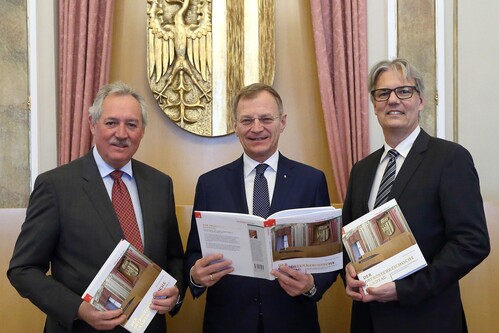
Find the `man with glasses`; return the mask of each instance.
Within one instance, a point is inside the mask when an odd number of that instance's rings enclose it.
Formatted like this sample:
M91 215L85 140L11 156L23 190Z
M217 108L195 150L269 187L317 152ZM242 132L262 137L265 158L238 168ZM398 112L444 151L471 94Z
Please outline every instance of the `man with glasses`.
M343 220L346 224L360 217L378 205L377 198L385 169L392 157L395 163L395 178L390 188L384 196L384 200L396 199L427 262L428 266L402 279L374 288L367 288L366 294L361 287L365 284L356 279L356 272L351 262L346 265L346 293L354 300L352 309L351 332L356 333L427 332L467 332L465 317L461 301L458 281L482 261L489 253L490 247L478 177L470 153L458 144L429 136L419 125L419 115L424 109L424 86L421 74L406 59L395 59L391 61L381 61L372 68L369 75L368 83L375 114L382 129L385 141L384 146L353 166L343 209Z
M234 130L239 139L244 151L243 155L235 161L202 175L198 180L193 210L247 213L266 217L275 212L287 209L330 205L326 180L323 172L306 165L288 159L278 152L279 137L286 127L287 116L283 111L281 98L272 87L257 83L243 88L235 98L232 113ZM275 281L231 275L232 270L230 258L223 258L220 253L202 257L196 223L193 217L184 261L187 279L193 296L198 297L207 289L203 332L288 332L320 332L316 303L336 279L337 273L307 274L285 267L272 273L277 277ZM262 164L268 187L268 200L270 204L262 215L253 205L258 198L253 198L253 190L257 188L256 171Z

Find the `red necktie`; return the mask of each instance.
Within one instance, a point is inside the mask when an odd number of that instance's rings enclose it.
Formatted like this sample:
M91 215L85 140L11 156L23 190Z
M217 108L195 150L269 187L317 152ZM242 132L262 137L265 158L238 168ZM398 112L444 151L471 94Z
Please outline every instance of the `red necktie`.
M133 206L130 195L126 186L121 178L124 171L116 170L111 173L111 177L114 181L112 192L112 203L120 223L126 239L128 241L141 252L143 252L143 246Z

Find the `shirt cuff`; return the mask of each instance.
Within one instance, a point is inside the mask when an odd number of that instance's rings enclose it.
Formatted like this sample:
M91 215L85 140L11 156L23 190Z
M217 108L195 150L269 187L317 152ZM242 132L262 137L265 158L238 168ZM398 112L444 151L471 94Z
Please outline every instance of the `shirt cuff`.
M190 283L194 286L198 288L205 288L204 286L196 284L193 280L192 277L192 271L193 267L191 267L189 276L190 280Z

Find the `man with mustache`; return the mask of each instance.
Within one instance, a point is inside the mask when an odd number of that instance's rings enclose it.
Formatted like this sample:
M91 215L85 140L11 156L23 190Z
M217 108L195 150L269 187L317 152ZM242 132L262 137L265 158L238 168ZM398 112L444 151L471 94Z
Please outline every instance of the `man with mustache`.
M419 125L419 116L424 108L424 89L423 78L417 69L404 58L378 62L370 71L368 82L375 114L382 129L385 141L384 146L354 165L351 171L342 217L345 225L360 217L389 199L396 199L427 262L428 266L402 279L373 288L367 288L366 294L361 287L365 284L355 278L357 274L351 262L346 265L346 293L354 300L352 310L351 333L413 333L468 332L459 289L459 280L489 255L490 247L478 175L469 152L458 144L429 136ZM394 170L395 177L390 190L387 182L382 182L384 170ZM394 168L388 167L392 158Z
M139 161L132 159L144 135L147 118L146 106L142 97L124 83L117 82L102 87L89 111L89 124L96 145L86 155L65 165L39 175L36 180L27 211L25 221L15 247L8 272L8 277L21 296L26 297L48 315L44 332L95 332L102 330L113 332L127 332L121 325L127 320L121 309L98 312L90 303L82 301L81 296L107 258L121 239L126 238L177 280L177 286L157 291L150 308L159 311L145 332L164 332L166 323L164 313L178 311L183 291L182 265L183 249L176 219L172 180L169 176ZM123 217L115 212L112 204L114 176L118 172L130 195L134 217L135 238L130 241L128 232L123 230L120 223Z
M287 209L330 205L326 180L323 172L285 157L278 150L279 137L286 127L287 116L283 111L282 101L278 93L270 86L257 83L243 88L235 98L232 111L234 130L244 150L244 154L233 162L206 173L198 179L193 210L231 212L255 214L266 218L269 214ZM233 275L229 275L233 270L230 259L216 253L202 257L196 223L193 215L185 259L185 280L190 279L189 287L194 297L199 297L207 288L207 295L203 329L204 333L233 332L259 333L264 332L320 332L316 303L336 279L337 273L307 274L285 267L272 273L278 278L274 281ZM257 167L264 165L264 174L268 184L270 209L263 215L256 213L253 208L253 192Z

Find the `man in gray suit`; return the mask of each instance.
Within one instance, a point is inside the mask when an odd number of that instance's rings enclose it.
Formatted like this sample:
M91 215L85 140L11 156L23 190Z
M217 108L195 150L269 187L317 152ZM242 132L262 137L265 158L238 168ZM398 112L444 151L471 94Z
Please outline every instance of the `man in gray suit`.
M346 265L346 292L353 300L351 333L416 333L467 332L466 323L460 296L459 281L488 255L490 247L478 177L471 155L466 149L455 143L432 137L419 127L419 115L424 109L424 86L421 74L406 59L395 59L391 61L381 61L371 69L368 82L375 113L382 128L385 140L384 146L353 166L343 209L343 220L346 225L373 209L380 187L385 188L382 176L389 160L388 151L395 149L396 176L387 199L396 199L427 262L428 266L402 279L373 288L367 288L367 294L360 288L365 284L356 279L356 272L351 262Z
M125 322L126 318L121 309L99 312L88 303L82 301L81 296L118 242L125 237L111 201L113 181L109 174L115 170L123 171L123 180L130 193L145 255L177 279L177 286L157 291L150 307L158 312L146 332L165 332L165 313L169 312L173 314L180 306L183 288L182 269L183 249L176 218L172 182L170 177L151 167L131 158L137 150L145 132L147 117L145 102L140 95L123 83L118 82L103 87L98 93L93 105L90 109L89 122L96 146L86 155L70 163L39 175L36 180L20 235L17 241L7 274L11 282L21 295L29 300L47 314L45 332L95 332L99 330L110 330L114 332L127 332L119 325Z

